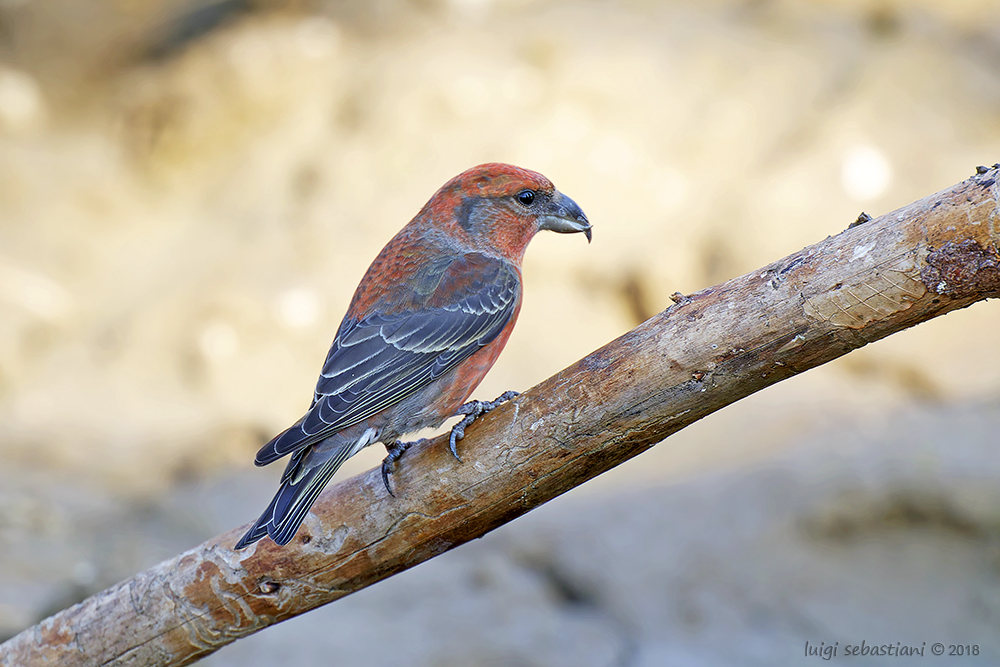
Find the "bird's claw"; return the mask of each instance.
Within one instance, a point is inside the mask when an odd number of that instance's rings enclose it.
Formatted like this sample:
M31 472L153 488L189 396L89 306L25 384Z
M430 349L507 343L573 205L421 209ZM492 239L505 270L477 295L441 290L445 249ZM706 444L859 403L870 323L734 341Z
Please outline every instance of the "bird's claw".
M493 401L471 401L462 405L456 413L465 416L452 428L449 439L449 448L453 456L460 462L462 461L457 452L457 441L463 438L465 433L465 428L479 417L489 412L504 403L519 395L517 391L507 391ZM381 464L381 475L387 491L391 496L396 497L390 485L389 478L393 471L394 465L411 446L421 443L426 442L426 438L411 442L403 442L398 440L390 444L385 445L387 453Z
M400 459L407 449L416 444L427 441L421 438L420 440L409 442L396 441L391 444L386 444L387 455L383 460L381 466L381 474L386 489L391 496L395 497L389 482L389 477L392 473L395 462Z
M472 400L460 406L456 414L466 415L452 428L449 439L449 448L454 457L460 462L462 461L457 452L457 441L462 439L465 434L465 428L479 417L491 411L502 404L518 396L519 392L508 390L492 402Z

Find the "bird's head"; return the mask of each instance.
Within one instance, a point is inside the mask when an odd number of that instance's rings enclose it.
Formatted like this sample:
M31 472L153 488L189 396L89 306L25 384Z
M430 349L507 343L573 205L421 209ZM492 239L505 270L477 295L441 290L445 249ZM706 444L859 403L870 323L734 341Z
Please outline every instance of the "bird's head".
M488 163L469 169L451 180L430 200L425 208L437 219L448 219L454 227L453 232L474 248L492 253L498 253L519 264L529 241L540 229L564 233L584 232L589 242L591 238L591 226L585 214L573 200L559 192L546 177L536 172L503 163Z

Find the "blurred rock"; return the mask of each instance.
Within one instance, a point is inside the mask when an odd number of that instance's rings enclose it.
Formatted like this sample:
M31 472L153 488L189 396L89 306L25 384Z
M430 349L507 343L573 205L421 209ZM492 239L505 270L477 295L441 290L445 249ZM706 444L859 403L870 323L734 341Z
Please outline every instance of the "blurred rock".
M159 501L122 495L78 477L16 466L5 466L0 475L0 574L0 637L7 638L25 627L123 579L141 569L171 556L179 545L196 543L210 535L214 527L197 514L177 511Z
M27 73L18 70L2 68L0 72L0 129L10 134L18 134L39 129L45 118L45 105L37 82Z

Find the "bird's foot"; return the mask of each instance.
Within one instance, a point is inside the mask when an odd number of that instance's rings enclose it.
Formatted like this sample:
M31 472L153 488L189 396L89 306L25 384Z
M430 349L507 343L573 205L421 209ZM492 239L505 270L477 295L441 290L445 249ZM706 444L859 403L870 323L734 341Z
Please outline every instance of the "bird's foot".
M389 475L393 472L393 468L396 461L400 459L407 449L414 445L421 443L426 442L425 438L420 440L409 442L396 441L391 444L386 444L387 455L383 460L381 467L381 472L383 481L388 492L391 496L395 497L389 482Z
M465 415L451 430L449 441L450 451L459 462L463 461L457 453L456 443L465 436L465 428L479 417L491 411L505 402L515 398L520 393L512 390L505 392L493 401L471 401L462 405L455 414Z

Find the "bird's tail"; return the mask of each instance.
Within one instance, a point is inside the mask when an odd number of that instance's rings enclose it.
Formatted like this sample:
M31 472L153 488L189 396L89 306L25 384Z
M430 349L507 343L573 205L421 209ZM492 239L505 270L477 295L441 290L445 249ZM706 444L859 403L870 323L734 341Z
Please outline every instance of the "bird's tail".
M319 453L312 447L294 454L283 476L280 487L270 504L247 533L239 541L234 548L240 550L268 535L277 545L284 545L291 541L312 506L327 483L347 458L356 452L360 443L345 442L330 456L323 456L327 452Z

